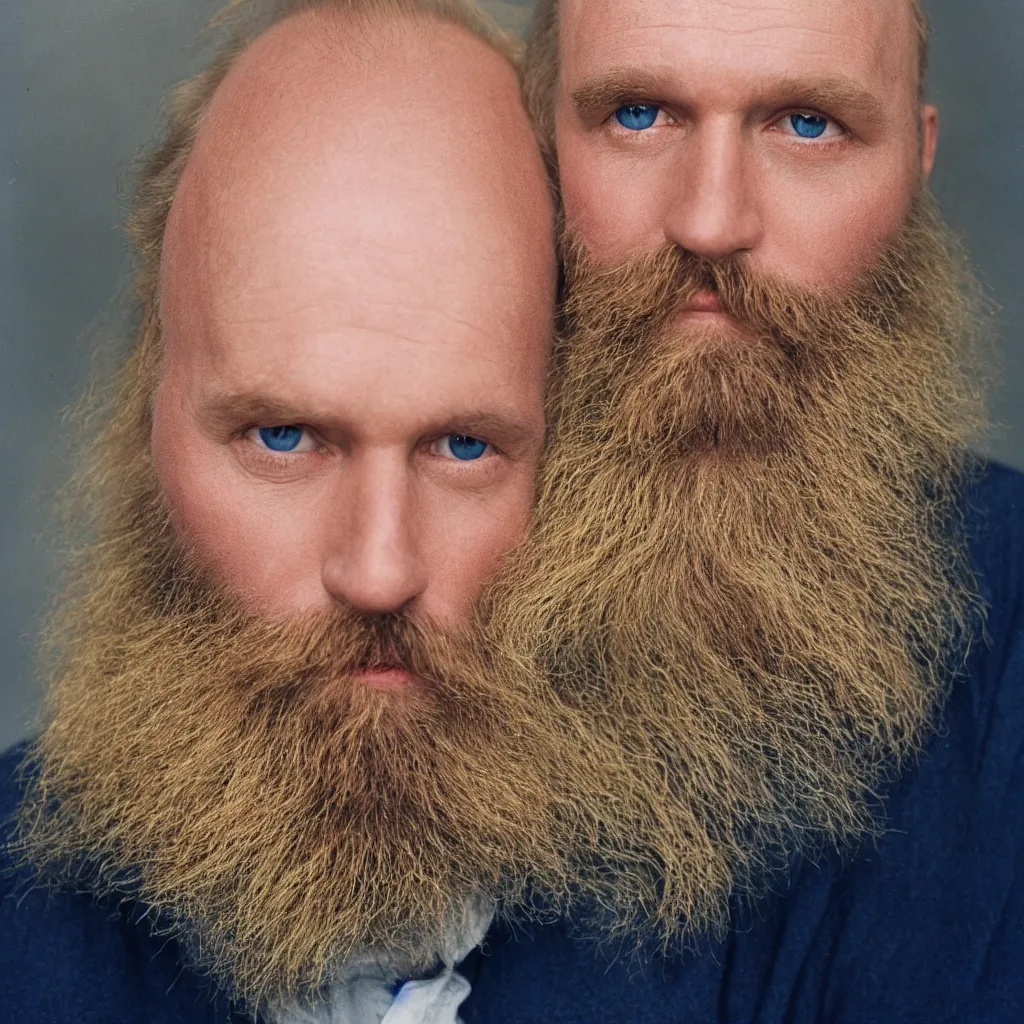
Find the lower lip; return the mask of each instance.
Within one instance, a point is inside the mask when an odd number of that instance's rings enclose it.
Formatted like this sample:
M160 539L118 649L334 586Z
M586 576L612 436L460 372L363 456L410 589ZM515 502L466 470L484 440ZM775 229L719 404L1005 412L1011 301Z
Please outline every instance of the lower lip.
M676 314L675 320L676 324L684 324L692 326L703 325L720 331L725 330L731 333L735 332L738 326L735 320L728 314L722 311L712 311L685 309Z
M685 318L717 320L727 320L732 319L724 311L719 310L682 309L679 314L680 317Z
M714 292L708 290L695 293L683 308L683 312L699 314L723 314L723 309L720 297Z
M412 674L402 668L372 668L355 673L354 678L356 682L374 689L383 690L399 690L411 687L415 684L415 679Z

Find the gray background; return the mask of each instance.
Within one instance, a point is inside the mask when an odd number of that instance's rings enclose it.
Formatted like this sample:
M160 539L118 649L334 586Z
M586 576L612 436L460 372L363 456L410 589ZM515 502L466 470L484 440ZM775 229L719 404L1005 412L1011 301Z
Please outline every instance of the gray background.
M31 729L38 705L38 687L33 674L33 639L53 584L53 560L37 541L49 495L63 476L60 411L78 398L84 387L96 339L118 330L130 266L120 228L126 201L124 189L131 161L156 131L161 98L171 84L200 64L199 31L221 0L2 0L0 14L0 408L0 750ZM943 133L934 185L951 224L968 240L980 277L1000 307L1003 365L994 410L999 424L991 442L992 455L1024 469L1024 199L1020 185L1024 156L1024 4L1019 0L934 0L928 5L935 29L930 95L942 107ZM530 4L490 3L507 25L524 27Z

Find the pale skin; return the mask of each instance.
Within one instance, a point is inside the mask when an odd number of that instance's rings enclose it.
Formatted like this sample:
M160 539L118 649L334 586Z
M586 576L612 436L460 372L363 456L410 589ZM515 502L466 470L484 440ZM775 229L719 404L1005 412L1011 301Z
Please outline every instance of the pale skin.
M544 440L543 393L556 281L551 204L543 167L520 101L516 75L501 57L460 28L431 21L394 21L371 30L371 43L354 43L352 31L332 32L323 15L303 15L278 25L254 43L219 88L172 207L161 270L165 356L154 406L153 452L182 539L262 616L284 619L345 604L367 614L406 613L455 630L469 619L475 598L505 552L521 539L529 517L535 471Z
M600 260L609 264L668 243L712 260L745 253L752 269L810 288L840 287L854 279L903 222L920 181L931 174L938 136L938 112L920 103L917 35L909 3L891 0L561 0L561 78L556 107L556 140L566 217ZM715 303L704 295L696 300L693 313L715 313ZM616 113L626 109L624 127Z

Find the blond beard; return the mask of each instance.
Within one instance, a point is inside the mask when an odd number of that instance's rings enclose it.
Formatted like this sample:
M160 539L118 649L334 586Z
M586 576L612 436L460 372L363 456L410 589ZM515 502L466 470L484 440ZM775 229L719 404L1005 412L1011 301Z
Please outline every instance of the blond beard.
M159 931L180 938L185 958L255 1012L317 999L353 960L409 976L450 958L451 948L485 904L523 912L527 879L564 876L548 782L566 749L542 699L493 668L474 629L457 636L399 617L367 620L344 608L273 626L255 618L196 567L175 538L148 456L147 385L131 362L124 372L117 412L91 460L83 500L99 534L79 555L48 637L55 661L45 731L31 755L35 772L21 811L21 851L47 879L142 901ZM419 680L415 692L383 693L352 682L356 665L402 664Z
M794 851L853 841L876 827L873 787L920 749L963 648L976 604L957 528L957 493L968 461L966 443L984 420L973 363L977 324L966 276L927 197L920 197L901 231L863 277L843 292L811 293L753 276L743 257L713 264L669 248L616 267L598 267L578 243L568 243L566 326L550 395L551 436L541 473L534 531L492 596L494 634L589 724L592 750L605 749L623 781L608 791L596 860L618 864L617 887L604 904L600 927L628 934L640 922L665 942L725 921L730 893L756 891ZM693 294L714 289L736 331L691 330L675 315Z

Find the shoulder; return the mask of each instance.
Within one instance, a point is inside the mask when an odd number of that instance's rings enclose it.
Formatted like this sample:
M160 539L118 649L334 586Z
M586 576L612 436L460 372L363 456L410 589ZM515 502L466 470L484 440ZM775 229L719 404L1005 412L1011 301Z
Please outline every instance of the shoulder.
M1024 523L1024 474L998 463L986 462L964 491L964 526L972 561L984 598L996 616L998 625L1014 623L1019 625L1019 619L1007 616L1007 612L1019 613L1021 592L1024 581L1024 536L1021 528Z
M144 914L117 901L101 902L85 891L52 890L37 882L29 869L22 867L10 846L15 817L22 796L25 773L31 772L26 744L0 754L0 1004L13 1019L36 1022L101 1021L105 1024L134 1024L143 1019L152 1024L190 1024L235 1020L222 1000L213 1000L210 982L183 971L173 942L152 936Z
M0 899L6 900L9 895L17 886L20 875L16 862L12 855L10 844L22 790L21 779L22 768L28 751L28 743L21 743L0 754Z
M886 834L825 883L807 882L808 894L820 896L835 916L839 971L821 969L835 1009L833 1019L856 1019L856 1007L872 1006L877 999L863 979L879 986L896 1011L890 1019L912 1019L915 1011L930 1020L974 1020L990 1022L1017 1020L1024 996L1024 824L1024 535L1024 474L995 463L984 464L964 492L964 529L979 590L985 606L983 626L974 632L968 659L950 691L939 728L915 765L888 792Z
M998 515L1002 511L1014 512L1018 517L1024 510L1024 473L1018 470L996 461L979 459L977 463L977 471L971 476L965 489L965 493L976 512Z
M964 525L972 563L984 609L984 626L976 631L968 664L969 685L960 712L974 723L979 740L984 740L987 757L1001 759L1007 768L1020 765L1022 740L1024 736L1024 529L1024 474L996 463L987 463L964 494Z
M730 937L730 947L761 987L748 988L734 972L729 998L746 994L748 1010L737 1019L749 1019L760 991L780 999L776 1019L850 1021L881 1020L1010 1022L1020 1020L1024 997L1024 737L1024 474L997 464L982 464L963 493L963 527L984 608L984 623L974 630L969 655L952 682L939 726L914 765L883 790L884 835L854 851L828 854L815 864L801 862L786 893L763 904L748 931Z
M27 742L22 742L0 753L0 821L8 822L16 811L20 798L21 791L20 770L25 760L29 746Z
M917 776L921 792L931 789L936 812L956 813L962 828L970 822L978 850L986 848L982 863L992 864L1000 854L1005 858L1007 872L1012 873L1024 851L1024 530L1024 474L999 464L986 463L964 494L964 527L983 608L983 618L973 631L968 658L951 689L939 733L927 752Z

